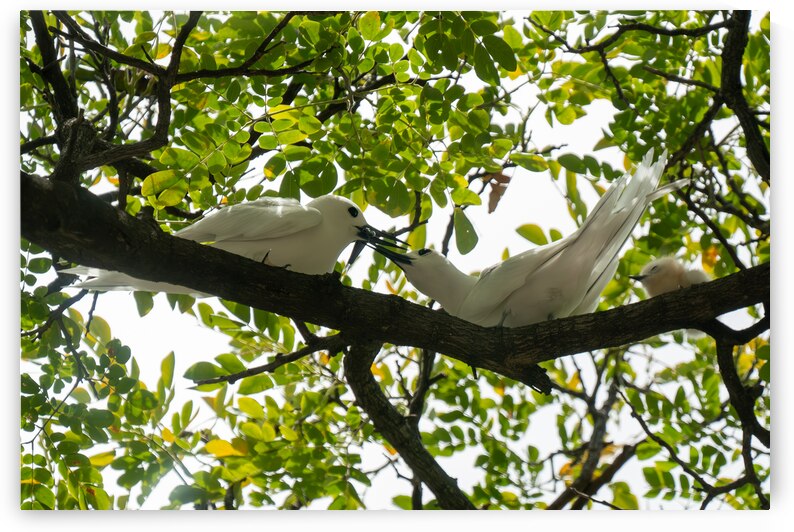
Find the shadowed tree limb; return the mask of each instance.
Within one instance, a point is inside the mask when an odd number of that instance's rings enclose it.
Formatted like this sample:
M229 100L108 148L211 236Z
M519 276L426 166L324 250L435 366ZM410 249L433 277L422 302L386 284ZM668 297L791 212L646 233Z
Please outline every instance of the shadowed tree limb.
M475 367L487 369L529 385L550 388L550 382L539 382L537 363L587 351L624 345L677 329L694 328L702 329L717 316L769 300L769 263L763 264L726 277L607 311L544 322L518 328L484 328L397 297L344 286L332 275L311 276L271 267L228 252L167 235L105 203L84 189L21 173L22 236L64 259L88 266L120 271L138 278L178 284L247 305L341 331L352 336L365 336L389 343L424 348L450 356Z
M392 406L373 377L370 368L375 357L381 346L380 342L371 342L353 343L344 360L344 368L346 379L355 396L358 403L368 414L375 427L390 444L394 446L419 479L433 491L440 507L444 509L476 509L464 493L458 488L456 480L448 476L423 445L418 429Z
M751 12L741 10L732 12L728 33L725 39L724 47L722 52L721 93L727 106L735 113L745 135L747 154L756 170L761 177L766 183L770 183L770 155L758 126L758 122L743 93L742 81L742 68L744 51L748 43L748 34Z

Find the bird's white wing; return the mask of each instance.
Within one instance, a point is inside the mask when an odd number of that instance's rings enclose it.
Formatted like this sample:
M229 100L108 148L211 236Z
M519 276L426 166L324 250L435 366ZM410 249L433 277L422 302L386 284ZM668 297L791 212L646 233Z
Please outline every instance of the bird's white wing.
M705 272L701 270L695 269L687 270L684 275L685 282L688 283L687 286L703 283L711 281L711 277Z
M583 233L587 233L594 220L609 216L617 207L629 176L625 175L619 178L604 194L578 230L567 237L551 244L516 255L483 271L477 283L472 289L461 307L460 317L476 323L486 322L496 310L504 306L505 301L517 290L523 287L530 277L577 241ZM565 275L561 271L560 281L565 283Z
M484 321L505 303L512 293L525 285L527 279L561 252L570 244L570 239L566 238L550 244L524 252L488 268L481 273L478 280L466 297L460 309L459 317L474 323L480 323Z
M250 241L278 238L290 235L320 224L323 216L317 209L301 205L297 200L281 198L264 198L259 200L238 204L223 208L217 212L177 232L175 236L201 242Z

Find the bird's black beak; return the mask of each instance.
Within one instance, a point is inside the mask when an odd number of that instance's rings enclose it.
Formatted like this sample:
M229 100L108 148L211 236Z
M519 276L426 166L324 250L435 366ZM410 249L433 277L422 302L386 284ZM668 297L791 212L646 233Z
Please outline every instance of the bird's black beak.
M398 239L391 234L368 225L358 226L358 234L359 240L355 241L353 249L347 263L348 268L353 264L363 250L368 245L374 249L385 245L402 249L408 249L407 243ZM396 253L390 252L396 255L402 256Z
M635 281L639 281L641 282L645 277L646 279L647 275L630 275L629 278L635 280Z
M369 225L359 226L358 233L359 237L372 244L385 245L402 249L409 249L407 242L399 239L392 234L378 229Z
M365 240L356 240L353 249L349 258L347 262L348 269L355 261L366 246L369 243Z
M381 245L375 244L370 244L371 247L380 254L394 262L396 265L402 269L404 265L412 265L412 259L404 254L400 253L388 248Z

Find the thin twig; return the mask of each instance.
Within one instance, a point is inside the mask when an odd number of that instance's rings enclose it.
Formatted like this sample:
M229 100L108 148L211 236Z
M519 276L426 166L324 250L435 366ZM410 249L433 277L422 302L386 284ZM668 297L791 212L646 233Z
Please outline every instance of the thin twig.
M340 333L329 337L319 338L316 342L290 354L278 354L273 362L248 369L240 372L208 379L196 381L197 385L211 384L225 382L232 384L240 379L272 371L286 364L300 359L318 351L325 350L336 353L346 345L346 344Z

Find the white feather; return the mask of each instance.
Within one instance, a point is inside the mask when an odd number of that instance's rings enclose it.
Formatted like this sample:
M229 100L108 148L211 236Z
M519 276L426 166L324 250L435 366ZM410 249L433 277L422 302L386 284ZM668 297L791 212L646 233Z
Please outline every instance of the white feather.
M175 233L175 236L199 242L268 264L307 274L323 274L333 271L338 255L351 243L358 238L359 228L368 225L358 206L345 198L329 195L315 199L305 206L293 199L267 198L222 208L210 215ZM75 286L98 290L140 290L195 294L194 290L171 284L138 279L119 272L78 268L73 273L86 274L95 277Z
M649 203L688 182L684 180L656 189L667 160L665 151L654 165L652 149L646 155L633 176L626 174L617 179L604 194L579 229L564 239L517 255L484 270L478 278L465 279L465 275L435 252L410 252L411 264L400 264L407 278L416 288L438 301L451 314L480 325L517 327L549 319L590 312L597 307L599 296L617 269L619 253Z

